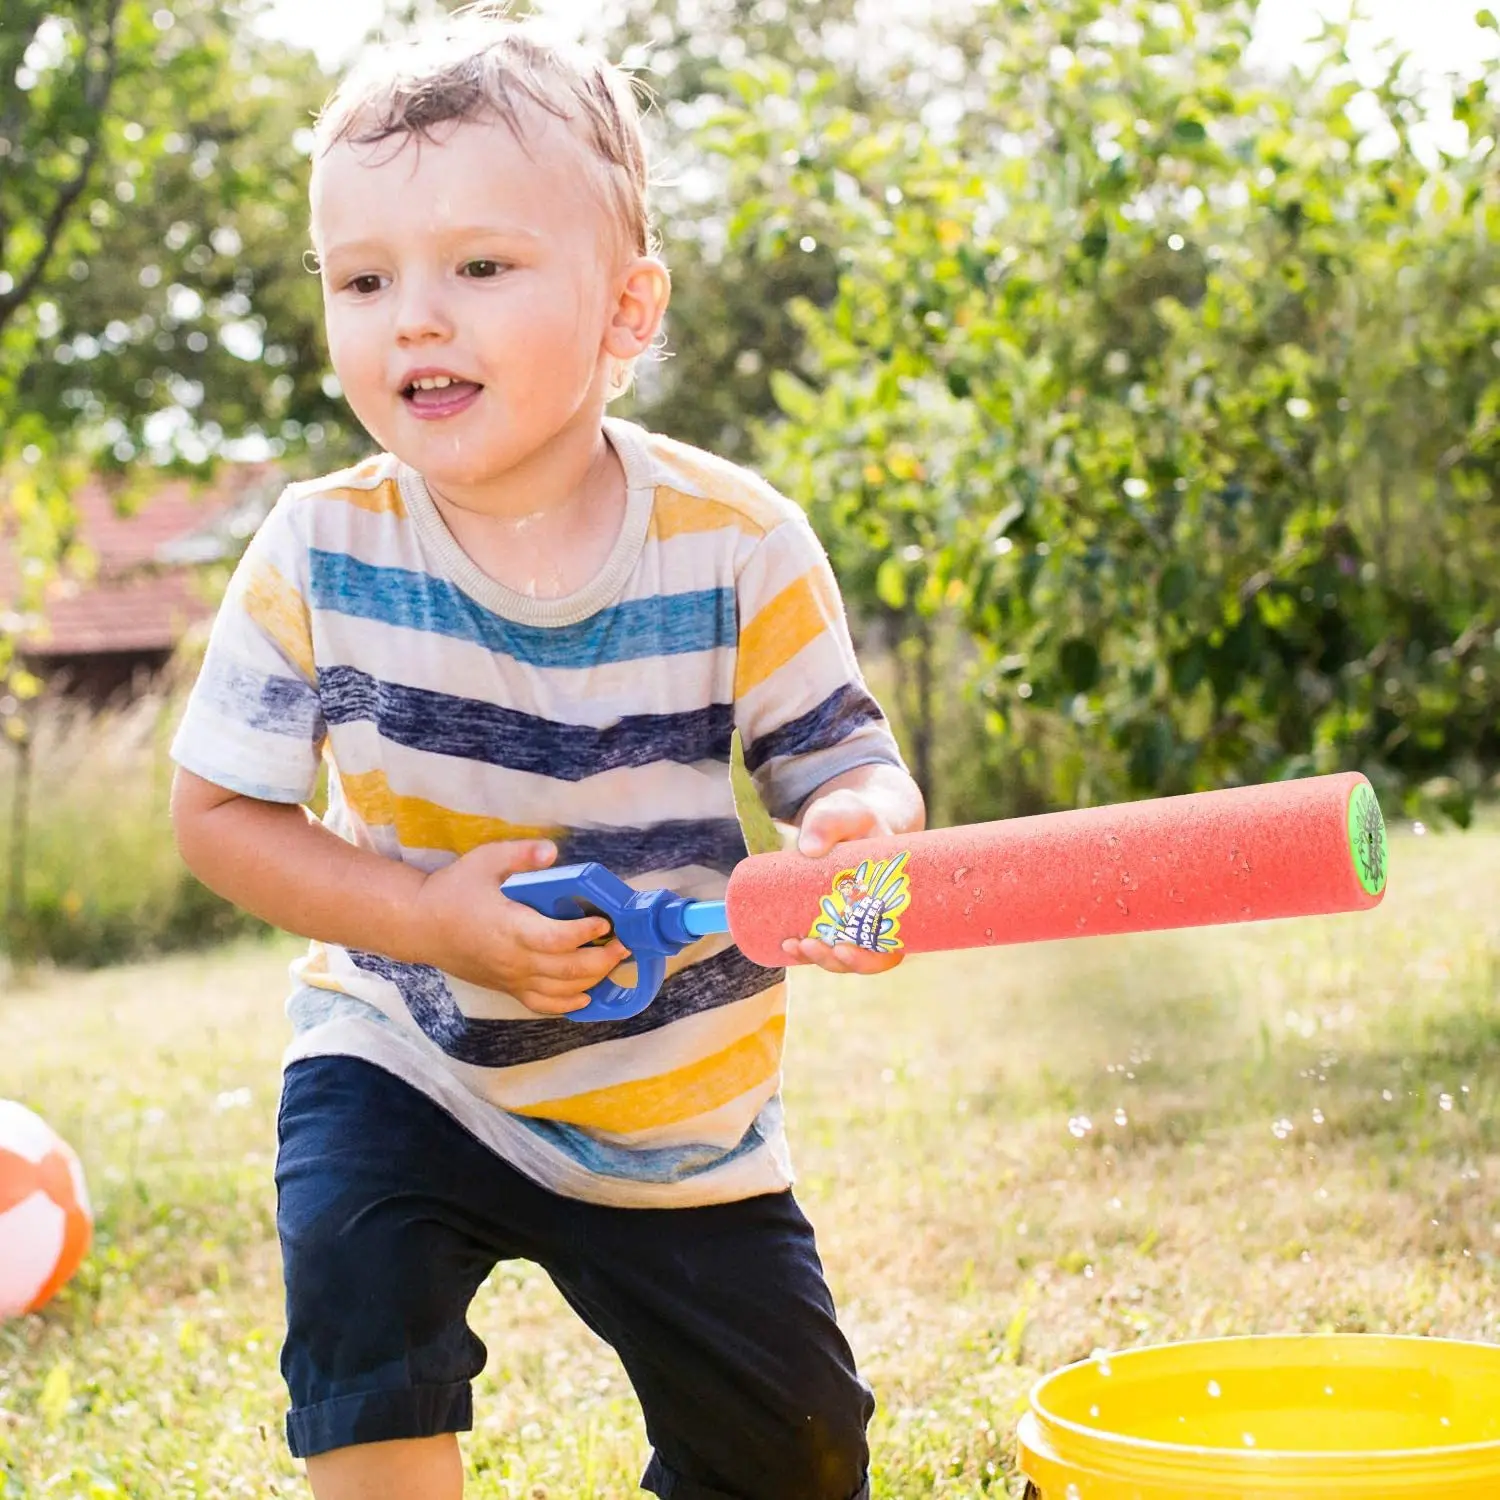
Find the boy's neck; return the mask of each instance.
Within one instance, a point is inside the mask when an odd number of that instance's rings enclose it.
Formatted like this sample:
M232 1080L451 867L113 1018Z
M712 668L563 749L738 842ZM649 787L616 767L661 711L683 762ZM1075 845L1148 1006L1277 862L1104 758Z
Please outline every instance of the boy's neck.
M602 413L569 426L515 468L480 485L458 486L426 480L428 492L453 538L478 567L497 582L531 597L558 597L581 590L603 568L623 526L627 493L624 469L603 431Z
M424 475L428 489L446 516L455 510L471 517L501 523L531 523L549 513L560 518L567 512L585 505L601 474L611 463L611 450L604 432L602 411L582 414L512 469L472 485L437 482Z

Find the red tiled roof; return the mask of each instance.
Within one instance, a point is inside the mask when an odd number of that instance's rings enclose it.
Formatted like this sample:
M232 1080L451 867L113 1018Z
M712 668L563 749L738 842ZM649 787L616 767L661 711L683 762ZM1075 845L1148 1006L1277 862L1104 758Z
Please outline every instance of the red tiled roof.
M161 549L204 530L275 479L273 468L264 464L226 464L209 487L196 489L184 480L169 481L126 516L119 513L108 489L98 479L89 481L75 496L80 538L95 557L93 577L60 577L50 584L45 605L46 629L23 636L20 648L31 658L172 650L189 626L211 616L214 607L198 587L195 568L189 563L163 560ZM0 604L12 603L18 597L18 561L11 539L0 537Z

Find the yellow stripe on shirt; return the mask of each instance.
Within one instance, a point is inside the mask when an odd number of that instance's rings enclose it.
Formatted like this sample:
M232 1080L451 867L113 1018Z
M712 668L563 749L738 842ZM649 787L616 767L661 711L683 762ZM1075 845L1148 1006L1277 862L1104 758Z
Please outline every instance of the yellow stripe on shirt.
M407 513L398 483L393 479L386 480L369 488L347 487L318 491L315 498L320 501L334 501L348 504L371 513L387 513L399 518L405 518Z
M817 572L810 570L782 591L741 628L734 695L741 699L826 631L836 603L825 599Z
M269 562L261 561L249 575L244 586L243 603L246 614L277 644L288 659L310 684L316 678L309 612L306 602L296 588Z
M787 520L789 505L768 486L727 461L707 461L707 457L665 440L652 442L652 454L662 468L683 482L681 488L711 497L741 513L764 535Z
M546 825L516 824L497 818L461 812L418 797L394 793L383 770L363 773L340 773L340 783L347 808L368 827L392 827L400 844L407 849L425 849L463 854L488 842L561 837L562 829Z
M306 957L291 964L292 972L299 981L308 987L338 993L347 993L345 986L331 975L326 945L313 940Z
M714 1054L671 1072L563 1098L539 1102L511 1111L523 1115L621 1135L667 1127L716 1110L775 1078L780 1070L786 1018L779 1012L757 1031Z
M664 485L656 489L650 532L655 541L665 541L680 536L706 533L731 528L758 538L765 534L765 527L757 524L754 517L747 514L745 508L718 499L696 496Z

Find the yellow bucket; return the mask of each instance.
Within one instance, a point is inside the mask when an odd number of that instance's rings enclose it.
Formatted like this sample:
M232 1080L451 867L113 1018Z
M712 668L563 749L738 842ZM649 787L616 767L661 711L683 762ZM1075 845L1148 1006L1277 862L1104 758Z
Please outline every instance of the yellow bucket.
M1039 1500L1414 1500L1500 1500L1500 1346L1420 1337L1320 1335L1216 1339L1132 1350L1071 1365L1037 1383L1019 1429L1019 1466Z

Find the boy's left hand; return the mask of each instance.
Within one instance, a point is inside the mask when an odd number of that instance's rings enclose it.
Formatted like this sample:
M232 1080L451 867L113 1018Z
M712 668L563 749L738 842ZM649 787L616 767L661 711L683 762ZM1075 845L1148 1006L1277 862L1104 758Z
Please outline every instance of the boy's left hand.
M873 804L851 788L840 788L815 799L806 809L800 821L797 843L797 851L811 858L821 858L839 844L851 840L889 835L894 832ZM785 954L837 974L875 974L889 971L901 963L904 953L879 954L847 942L831 946L815 938L788 939L781 945Z

